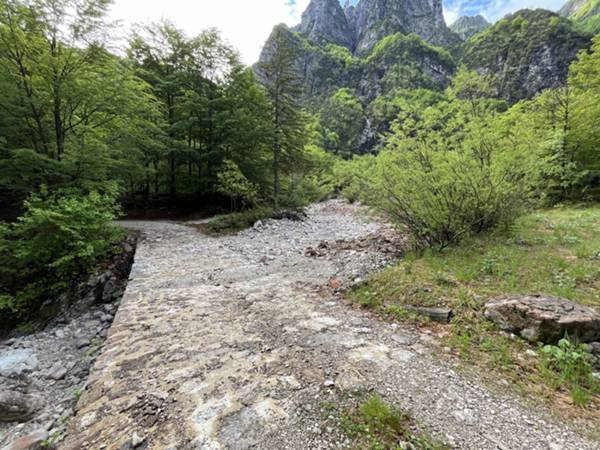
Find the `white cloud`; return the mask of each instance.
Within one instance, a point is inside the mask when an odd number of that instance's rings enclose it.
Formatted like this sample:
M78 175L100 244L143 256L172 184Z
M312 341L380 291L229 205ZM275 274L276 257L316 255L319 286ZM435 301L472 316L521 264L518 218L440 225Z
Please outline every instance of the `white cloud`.
M451 25L453 23L458 19L460 15L458 9L451 9L444 7L443 14L444 12L444 18L447 25Z
M244 63L251 64L257 61L262 46L269 35L274 25L282 22L291 25L298 23L302 12L310 0L297 0L293 2L285 0L171 0L116 0L111 13L113 20L122 20L121 39L127 34L132 24L154 22L167 18L190 36L195 35L208 28L217 28L222 32L222 36L240 51Z

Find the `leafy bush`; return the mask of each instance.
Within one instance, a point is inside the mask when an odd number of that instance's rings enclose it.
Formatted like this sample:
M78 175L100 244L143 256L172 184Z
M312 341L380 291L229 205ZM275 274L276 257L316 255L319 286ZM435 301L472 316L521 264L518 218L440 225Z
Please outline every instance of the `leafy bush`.
M410 232L417 247L436 247L440 249L457 242L469 235L479 233L497 226L511 224L527 204L532 186L540 170L539 166L543 161L536 152L530 151L526 141L521 142L505 132L499 119L504 104L485 98L490 91L489 82L476 74L461 70L455 78L453 87L448 89L445 100L423 110L412 111L408 106L400 113L384 150L377 159L377 163L368 183L367 201L386 214L397 224Z
M54 296L92 268L98 259L106 255L115 243L124 236L124 231L112 225L111 221L118 215L119 209L113 196L91 192L86 195L73 191L63 191L53 194L32 194L25 204L25 213L14 224L3 224L0 228L0 316L7 322L25 318L39 307L43 301Z
M575 343L567 338L560 340L557 346L553 345L540 346L540 370L543 376L555 389L564 388L568 389L571 396L574 402L579 405L584 405L589 402L591 395L598 391L599 387L597 382L593 375L592 366L592 358L590 354L586 352L582 344Z
M230 160L225 160L223 170L217 174L217 184L216 191L230 198L232 211L236 210L240 207L244 207L256 203L259 196L258 191L258 187L248 180L236 163Z

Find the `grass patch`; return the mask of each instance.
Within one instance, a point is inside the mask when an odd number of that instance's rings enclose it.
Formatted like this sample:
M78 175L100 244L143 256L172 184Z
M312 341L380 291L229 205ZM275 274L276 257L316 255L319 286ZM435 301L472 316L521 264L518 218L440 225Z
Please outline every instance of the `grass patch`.
M429 450L440 450L450 448L443 444L435 441L423 433L419 432L413 420L408 416L393 406L386 403L379 396L372 396L348 410L342 417L342 428L352 441L355 448L378 450L392 450L410 448Z
M592 413L593 408L600 404L597 387L590 390L586 383L550 382L550 372L561 373L555 364L546 364L546 371L541 369L548 354L539 351L522 340L501 332L483 316L483 307L488 300L506 294L527 294L542 293L563 297L584 305L600 309L600 207L584 208L560 208L535 212L519 219L511 230L478 237L442 252L427 252L421 255L412 254L400 263L373 276L365 283L348 294L352 300L392 320L416 323L421 326L437 327L443 346L450 347L452 353L483 368L501 372L530 392L534 391L549 399L563 401L568 404L588 404L587 412ZM450 307L455 311L451 325L442 328L426 323L403 308L407 306ZM575 386L585 387L589 395L582 395ZM578 359L576 364L583 364L582 359Z
M274 212L272 208L266 207L255 207L255 208L244 211L217 216L202 226L202 231L210 235L217 236L237 233L238 232L251 227L258 221L267 219L272 217Z

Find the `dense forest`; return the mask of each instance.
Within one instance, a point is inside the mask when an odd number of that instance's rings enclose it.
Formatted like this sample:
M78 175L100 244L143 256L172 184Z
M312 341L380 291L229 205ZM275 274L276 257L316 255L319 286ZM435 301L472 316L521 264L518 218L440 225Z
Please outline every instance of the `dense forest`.
M111 3L105 0L63 1L4 0L0 4L0 194L5 222L0 229L0 311L11 320L26 315L45 299L58 293L100 259L123 234L109 223L126 209L184 205L189 210L218 210L236 213L213 227L237 227L338 194L368 204L389 216L399 226L409 228L415 245L443 248L471 234L509 223L525 209L565 202L597 201L600 194L600 129L600 39L576 30L570 21L543 10L518 12L460 43L446 28L447 48L436 47L415 34L393 33L356 50L283 26L276 26L256 66L244 67L236 51L213 29L189 37L167 20L132 30L125 51L114 52L107 12ZM559 49L559 63L551 83L539 83L528 90L522 63L548 44ZM499 49L509 52L519 70L510 72L487 65ZM298 62L310 57L307 75L298 74Z

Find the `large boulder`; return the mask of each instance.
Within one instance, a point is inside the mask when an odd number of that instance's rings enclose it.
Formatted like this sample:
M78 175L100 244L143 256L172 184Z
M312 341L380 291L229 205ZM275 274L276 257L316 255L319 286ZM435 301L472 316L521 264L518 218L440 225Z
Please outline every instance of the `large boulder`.
M30 395L23 394L15 391L0 391L0 422L14 422L12 421L24 422L31 419L43 406L43 402L40 398Z
M531 296L525 295L514 295L495 299L487 303L485 307L485 316L497 324L504 330L517 334L532 342L555 343L566 335L584 342L600 341L600 315L592 308L576 304L568 300L550 296L538 295Z

